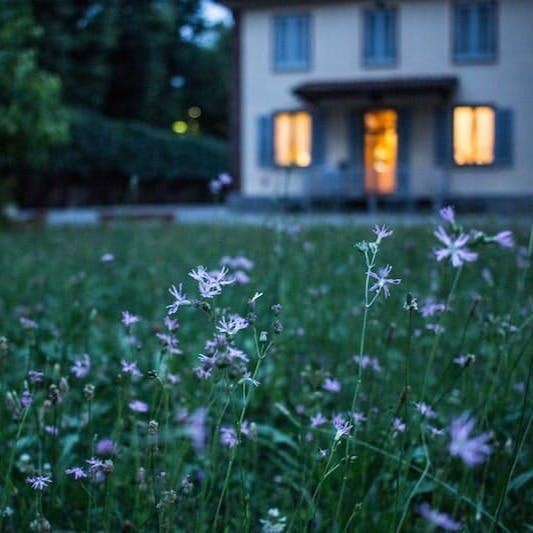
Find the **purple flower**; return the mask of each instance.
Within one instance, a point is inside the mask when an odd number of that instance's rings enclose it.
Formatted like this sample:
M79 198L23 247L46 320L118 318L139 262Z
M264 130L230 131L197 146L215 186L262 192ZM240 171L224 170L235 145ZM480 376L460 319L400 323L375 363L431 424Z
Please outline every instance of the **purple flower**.
M397 285L402 281L399 279L392 279L388 278L392 268L389 264L383 268L378 269L378 274L371 271L369 272L369 276L377 280L370 288L370 292L374 292L376 291L379 293L382 289L386 299L391 294L387 285L390 284Z
M32 489L41 491L48 487L52 482L52 478L48 475L37 475L26 478L26 482L32 487Z
M28 407L33 401L33 398L31 392L27 390L26 390L21 393L21 395L20 400L21 404L24 408Z
M87 477L87 475L83 468L79 467L74 467L66 469L65 473L68 475L72 475L76 481L77 480L82 479Z
M446 309L446 305L443 303L437 303L432 299L430 298L425 300L424 304L421 306L420 311L423 317L427 318L432 316L438 312L444 312Z
M468 366L475 360L475 356L471 354L466 354L468 355L460 355L454 358L453 361L456 364L464 368Z
M203 266L198 266L196 270L192 270L189 275L198 282L198 285L200 293L203 298L212 298L220 294L224 285L230 285L235 282L233 278L228 277L228 270L225 266L219 271L217 271L209 274Z
M353 420L355 424L359 424L367 420L367 418L365 414L360 412L352 412L351 415Z
M221 182L217 179L211 179L209 183L209 188L211 193L215 195L219 193L221 191L222 187L222 186Z
M139 317L130 313L126 310L127 311L122 311L122 317L121 321L122 323L125 327L129 327L136 323L140 321Z
M103 469L105 465L104 461L100 459L93 457L91 457L91 458L85 461L89 466L89 472L94 473Z
M29 319L25 317L20 317L19 320L20 324L25 328L30 330L34 330L38 328L38 324L33 320Z
M110 253L105 253L100 257L100 261L105 263L109 262L113 262L115 259L114 255Z
M406 426L405 422L401 419L396 417L392 421L392 425L395 431L402 433L405 432Z
M31 370L29 371L28 372L28 377L31 383L43 382L44 378L44 373L39 371Z
M169 290L170 294L173 296L175 301L171 304L167 306L169 316L176 313L181 306L185 306L191 303L182 292L182 284L179 285L177 289L173 284Z
M45 431L49 434L53 436L57 436L59 431L57 426L51 425L45 425L44 428Z
M235 335L239 331L248 327L248 323L246 319L243 318L237 314L233 314L226 319L226 317L222 317L219 321L219 325L215 328L221 333L224 333L231 336Z
M455 223L455 215L453 206L446 206L442 208L441 208L439 212L441 218L450 223L453 224Z
M475 420L470 417L468 413L465 413L459 417L452 420L450 430L450 434L451 440L449 446L449 451L451 455L460 457L466 465L472 467L485 461L491 451L491 447L487 443L490 438L490 434L486 433L470 438L470 434L474 428Z
M82 359L77 359L71 367L71 373L78 379L83 379L89 374L91 366L91 362L90 358L88 354L83 354Z
M336 433L333 440L337 441L350 432L353 427L353 425L348 422L341 414L336 414L333 419L333 425L336 430Z
M237 435L234 429L226 427L221 427L220 432L220 440L222 444L230 448L237 446L239 442L237 438Z
M167 328L171 333L179 328L179 323L177 320L173 319L168 316L165 316L164 321L164 323Z
M435 418L436 414L430 406L424 402L415 402L414 405L421 415L427 418Z
M191 439L193 448L196 454L201 457L203 454L205 449L206 435L206 428L205 424L207 415L207 410L204 408L198 408L189 416L188 433Z
M502 247L507 248L512 248L514 245L513 236L511 231L502 231L492 237L492 241L495 242Z
M96 445L96 450L95 450L98 455L110 455L114 454L115 450L115 445L114 441L108 438L105 438L98 441Z
M368 367L372 368L375 372L381 372L382 368L380 365L378 360L374 357L370 357L366 355L361 356L357 355L353 357L353 358L356 363L364 369Z
M324 383L322 388L327 391L329 392L336 393L340 392L341 388L340 382L338 380L334 379L327 378Z
M393 234L393 231L388 229L385 225L379 226L380 225L375 225L373 231L373 232L376 236L378 244L383 238L384 238L388 237Z
M471 262L477 260L478 254L471 251L464 247L469 240L469 236L462 233L455 239L449 236L440 225L434 233L435 237L447 247L435 251L437 262L449 257L452 263L453 267L457 268L467 262Z
M144 413L148 411L148 406L146 403L139 400L134 400L128 404L130 409L135 412Z
M218 180L221 185L226 187L230 186L233 182L233 178L227 173L222 173L218 176Z
M327 422L327 418L322 415L322 413L317 413L316 415L312 416L310 420L311 424L311 427L318 427L326 423Z
M129 374L133 377L140 377L143 375L142 374L139 370L135 361L131 362L127 362L126 360L122 359L121 362L122 372Z
M423 503L419 505L417 510L421 516L434 525L442 528L449 531L456 531L461 530L462 524L453 520L450 516L435 509L431 508L427 502L423 502Z

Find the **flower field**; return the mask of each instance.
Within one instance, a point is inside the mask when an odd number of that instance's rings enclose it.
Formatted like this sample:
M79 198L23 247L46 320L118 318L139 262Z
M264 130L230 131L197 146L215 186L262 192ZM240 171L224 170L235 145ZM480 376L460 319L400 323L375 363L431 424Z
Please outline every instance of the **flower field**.
M532 375L533 371L533 280L530 267L532 244L528 226L472 223L444 207L431 224L393 226L301 226L284 217L264 226L115 224L99 228L10 230L0 234L0 367L2 397L0 439L0 531L195 531L331 532L533 531Z

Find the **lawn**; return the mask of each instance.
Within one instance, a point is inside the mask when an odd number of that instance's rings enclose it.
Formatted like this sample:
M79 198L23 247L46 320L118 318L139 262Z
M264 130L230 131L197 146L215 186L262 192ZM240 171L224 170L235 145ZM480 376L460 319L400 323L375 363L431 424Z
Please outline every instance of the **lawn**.
M527 225L483 224L457 220L447 211L431 223L378 229L356 226L300 226L288 217L262 226L116 224L98 228L9 230L0 234L0 355L2 395L0 439L0 531L377 531L532 531L533 453L531 442L533 347L533 310L530 237ZM440 241L433 232L442 225Z

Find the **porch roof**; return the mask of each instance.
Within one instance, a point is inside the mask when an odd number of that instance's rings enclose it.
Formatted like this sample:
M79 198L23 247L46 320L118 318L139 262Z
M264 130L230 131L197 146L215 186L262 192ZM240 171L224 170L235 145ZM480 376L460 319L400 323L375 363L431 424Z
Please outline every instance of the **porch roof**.
M304 83L293 88L293 93L305 100L313 102L325 99L335 99L362 98L377 99L386 96L406 96L426 94L431 94L446 97L450 96L458 86L458 78L455 76L427 77L380 78L359 80L333 80Z

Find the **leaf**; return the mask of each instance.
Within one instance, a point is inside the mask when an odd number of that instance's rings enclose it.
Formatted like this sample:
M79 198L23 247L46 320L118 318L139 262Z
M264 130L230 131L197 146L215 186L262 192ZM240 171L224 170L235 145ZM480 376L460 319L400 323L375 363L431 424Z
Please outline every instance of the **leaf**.
M533 470L529 470L515 477L510 481L509 486L509 490L515 490L520 488L525 484L532 479L533 479Z

